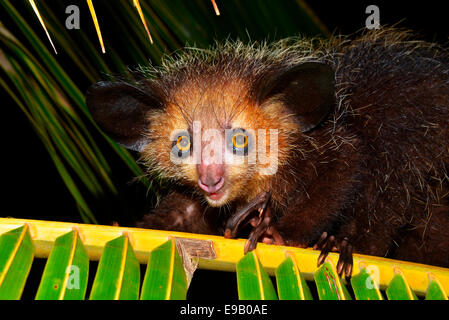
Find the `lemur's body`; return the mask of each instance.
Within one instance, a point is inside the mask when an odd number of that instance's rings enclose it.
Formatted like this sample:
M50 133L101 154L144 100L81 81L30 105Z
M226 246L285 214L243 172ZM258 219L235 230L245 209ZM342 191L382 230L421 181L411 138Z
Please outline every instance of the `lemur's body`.
M313 45L303 40L280 42L271 46L245 46L240 43L228 43L211 51L190 51L165 64L165 68L152 70L151 79L132 85L121 83L99 83L88 92L87 102L94 116L107 133L124 145L140 151L150 170L175 181L183 187L169 195L152 213L145 216L139 226L200 233L223 234L226 224L234 236L242 220L250 220L258 239L297 246L310 246L318 241L325 254L334 247L351 255L351 244L355 252L449 266L449 57L446 50L427 43L410 41L404 32L387 30L367 34L354 41L338 39ZM276 170L270 174L262 174L268 165L247 161L262 139L254 134L259 129L277 129L277 154L267 132L268 161L277 161ZM201 153L198 164L185 164L195 154L195 146ZM203 138L208 129L215 129L222 138ZM240 209L261 195L260 201L249 211ZM203 139L195 141L193 132L200 124ZM234 152L233 158L245 159L245 164L226 163ZM247 215L258 208L265 223L258 224L258 215ZM340 265L340 271L351 262L348 256ZM222 161L211 161L215 152ZM185 163L173 163L176 156ZM237 218L228 220L238 210Z

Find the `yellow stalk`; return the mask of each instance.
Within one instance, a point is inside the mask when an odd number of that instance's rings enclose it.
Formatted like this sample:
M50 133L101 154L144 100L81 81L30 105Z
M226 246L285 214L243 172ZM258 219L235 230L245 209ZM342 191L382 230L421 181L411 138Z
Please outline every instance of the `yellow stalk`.
M139 262L144 264L148 261L151 251L173 237L193 239L197 240L198 245L204 244L204 248L212 248L214 254L206 257L198 256L199 268L203 269L227 271L235 271L236 264L243 257L246 239L228 239L218 236L205 235L145 229L95 225L21 219L0 218L0 234L24 225L28 226L35 249L35 258L47 258L57 237L71 231L76 227L79 232L79 236L85 247L90 260L99 260L106 242L121 236L126 231L131 245ZM426 294L429 273L436 277L445 291L449 293L449 269L402 261L358 254L353 254L353 275L358 274L362 268L372 266L379 275L379 284L382 290L387 287L395 275L395 271L400 270L412 290L421 294ZM287 251L300 267L301 273L306 280L313 280L313 274L317 269L317 260L320 252L316 250L257 243L257 255L265 271L270 275L274 275L277 268L284 260ZM331 252L328 257L332 264L336 266L339 255Z
M50 43L54 50L55 54L57 54L57 52L54 45L48 32L45 24L38 10L34 0L29 0L30 4L32 7L40 22L48 38Z
M170 237L170 239L172 243L170 255L170 265L169 276L170 274L169 282L167 285L166 296L165 300L170 300L172 290L173 282L174 267L175 253L176 247L174 241L172 237Z
M216 0L211 0L212 2L212 4L214 8L214 10L217 16L221 15L220 14L218 7L215 1Z
M126 265L126 261L128 249L128 242L129 244L128 236L126 232L124 232L125 240L124 246L124 250L122 252L122 258L120 268L120 272L121 270L119 277L116 281L117 282L119 287L114 298L114 300L119 300L121 292L121 287L123 282L123 278Z
M76 228L75 229L73 233L73 241L74 239L70 253L69 259L68 266L72 266L73 261L75 254L78 238L78 234ZM60 296L57 298L62 301L66 292L69 276L69 272L66 272L69 270L66 270L63 281L62 282L62 287L60 291Z
M92 0L87 0L87 3L93 20L95 27L103 53L105 53L105 49L101 32L98 21L93 5Z
M139 14L141 20L144 26L148 36L151 44L153 44L153 40L150 33L146 23L145 17L144 16L140 5L139 0L133 0L133 3L137 10Z

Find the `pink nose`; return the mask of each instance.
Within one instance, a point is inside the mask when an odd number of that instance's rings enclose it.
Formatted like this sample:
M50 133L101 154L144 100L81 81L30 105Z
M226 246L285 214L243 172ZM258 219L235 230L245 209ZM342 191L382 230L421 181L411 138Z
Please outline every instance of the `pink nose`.
M198 181L200 188L209 193L215 193L221 189L224 183L224 178L222 177L220 177L218 181L216 180L206 180L206 182L203 182L201 178Z
M199 164L198 167L198 173L199 175L198 184L200 188L209 193L215 193L223 187L224 183L224 178L223 173L224 175L223 166L221 165L214 165L216 164L209 165Z

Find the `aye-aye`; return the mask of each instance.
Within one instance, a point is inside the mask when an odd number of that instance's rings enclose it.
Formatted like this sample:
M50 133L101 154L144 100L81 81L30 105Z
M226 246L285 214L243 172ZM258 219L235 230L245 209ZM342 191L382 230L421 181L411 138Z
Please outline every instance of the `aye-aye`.
M353 40L342 36L327 40L288 39L271 44L249 44L227 41L208 50L188 49L164 61L160 68L148 66L140 69L141 80L133 82L98 82L87 91L87 104L94 118L107 135L125 147L140 152L148 171L174 183L173 191L136 226L235 237L246 230L248 238L245 250L252 250L258 241L301 247L313 246L321 251L320 264L331 250L341 252L336 271L350 276L352 268L352 252L388 257L449 267L449 62L447 50L435 44L411 40L410 32L387 28L368 32Z

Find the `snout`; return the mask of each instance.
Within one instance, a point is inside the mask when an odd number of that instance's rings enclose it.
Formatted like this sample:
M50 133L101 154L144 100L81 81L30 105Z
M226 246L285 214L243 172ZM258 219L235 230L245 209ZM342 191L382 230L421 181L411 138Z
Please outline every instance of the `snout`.
M218 181L214 180L206 180L206 182L203 182L200 178L198 181L200 188L209 193L215 193L217 192L223 187L224 183L224 177L220 177Z
M219 164L213 164L209 165L199 164L198 167L198 176L199 174L198 184L200 188L210 194L219 192L223 186L225 181L224 174L224 170L223 165Z

